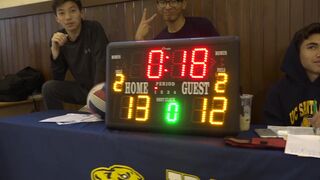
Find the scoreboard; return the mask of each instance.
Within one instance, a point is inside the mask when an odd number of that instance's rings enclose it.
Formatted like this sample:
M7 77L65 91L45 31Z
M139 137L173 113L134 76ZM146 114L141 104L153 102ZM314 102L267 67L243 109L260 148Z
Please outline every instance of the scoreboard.
M223 36L221 37L198 38L144 41L114 42L109 44L107 48L106 103L106 124L108 128L119 129L155 131L162 132L213 135L224 135L237 133L239 130L239 111L240 107L239 88L239 38L234 36Z

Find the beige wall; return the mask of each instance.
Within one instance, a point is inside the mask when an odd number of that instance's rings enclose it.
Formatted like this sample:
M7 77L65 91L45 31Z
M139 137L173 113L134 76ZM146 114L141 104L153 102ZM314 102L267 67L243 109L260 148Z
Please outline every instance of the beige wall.
M41 2L49 1L51 0L0 0L0 9L11 7L19 6L29 4Z

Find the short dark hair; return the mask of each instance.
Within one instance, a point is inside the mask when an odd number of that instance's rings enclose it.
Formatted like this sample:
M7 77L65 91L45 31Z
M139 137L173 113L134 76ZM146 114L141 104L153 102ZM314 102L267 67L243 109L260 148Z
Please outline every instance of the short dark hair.
M82 4L80 0L53 0L52 7L53 10L55 15L56 15L56 12L57 8L66 2L70 1L75 3L78 7L81 12L82 8Z
M295 41L295 44L298 50L300 49L300 47L304 40L308 39L311 35L316 34L320 34L320 23L313 23L306 26L300 30L296 32L294 37Z

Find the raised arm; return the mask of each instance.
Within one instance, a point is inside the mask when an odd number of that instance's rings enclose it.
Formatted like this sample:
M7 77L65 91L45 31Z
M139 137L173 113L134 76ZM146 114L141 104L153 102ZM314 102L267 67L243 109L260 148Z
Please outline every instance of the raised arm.
M150 25L152 21L156 18L157 14L156 13L154 14L149 18L147 18L147 9L145 8L139 25L137 31L136 30L135 40L144 40L147 35L149 32L151 28L151 25Z

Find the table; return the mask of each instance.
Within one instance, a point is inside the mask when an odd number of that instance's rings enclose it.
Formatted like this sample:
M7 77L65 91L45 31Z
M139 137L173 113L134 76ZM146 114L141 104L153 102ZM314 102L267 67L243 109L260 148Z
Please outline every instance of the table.
M11 180L90 180L92 175L95 180L103 175L108 174L112 177L122 173L123 177L131 175L131 179L140 175L146 180L183 179L192 180L196 179L207 180L215 179L219 180L238 179L320 179L320 173L318 169L320 159L299 157L285 154L280 150L245 149L226 146L221 138L199 136L158 134L145 132L133 132L110 130L106 128L104 122L84 123L60 126L54 123L38 123L39 120L68 113L65 111L44 111L21 116L9 117L0 119L0 180Z

